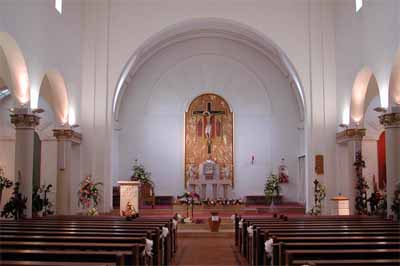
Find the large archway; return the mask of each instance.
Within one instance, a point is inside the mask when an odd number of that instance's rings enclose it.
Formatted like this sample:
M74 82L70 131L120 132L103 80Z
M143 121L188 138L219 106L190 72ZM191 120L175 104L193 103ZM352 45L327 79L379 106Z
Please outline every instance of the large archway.
M289 184L285 184L286 195L290 200L305 199L298 191L304 192L309 180L299 180L298 156L306 154L304 129L305 109L304 92L299 78L290 61L279 47L266 37L239 23L220 19L194 19L169 27L146 42L131 56L122 72L115 90L113 105L113 116L117 130L113 131L113 146L112 169L114 177L128 178L132 161L137 158L145 163L157 178L156 193L159 188L175 196L183 187L182 181L183 175L183 115L192 98L204 93L215 93L222 96L230 103L235 114L235 133L238 138L235 144L236 167L238 178L237 188L241 191L239 196L247 195L251 193L261 195L266 175L275 172L282 158L286 159L292 178ZM254 154L256 165L249 163ZM159 154L152 154L148 151L157 150ZM168 179L178 177L177 181ZM302 179L308 175L303 173ZM178 187L176 191L170 187ZM170 167L175 169L169 172Z
M9 89L16 100L18 104L24 105L29 103L30 99L30 93L28 73L24 57L16 41L6 32L0 32L0 76L5 84Z

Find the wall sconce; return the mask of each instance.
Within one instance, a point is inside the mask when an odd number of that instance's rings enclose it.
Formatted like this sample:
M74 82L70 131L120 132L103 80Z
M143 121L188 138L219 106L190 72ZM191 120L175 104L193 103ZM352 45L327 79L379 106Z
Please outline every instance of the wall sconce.
M253 165L255 160L255 156L253 155L252 154L251 161L252 166Z

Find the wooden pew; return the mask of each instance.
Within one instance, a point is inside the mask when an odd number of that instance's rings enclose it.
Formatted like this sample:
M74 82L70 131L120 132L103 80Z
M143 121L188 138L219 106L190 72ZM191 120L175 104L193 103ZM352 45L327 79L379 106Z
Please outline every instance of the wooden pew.
M292 265L292 260L312 260L324 258L325 260L346 259L352 260L361 259L371 260L386 259L399 259L400 249L352 249L344 250L340 249L328 250L323 249L315 250L297 249L299 250L290 250L286 251L285 255L285 259L286 263L283 265Z
M100 241L108 243L110 241L116 243L124 241L122 236L129 236L127 241L131 241L143 242L145 235L146 237L149 229L155 231L153 240L156 247L160 236L160 226L172 226L171 219L144 219L132 221L127 221L113 218L99 219L86 218L74 220L72 217L65 220L59 217L51 219L35 219L18 222L8 221L1 222L1 239L4 243L4 240L17 239L20 241L30 241L39 239L45 241L76 241L78 236L79 241L86 241L92 245ZM172 252L168 252L167 248L164 257L167 260L156 264L167 264L172 256ZM171 245L167 245L171 251ZM168 239L166 243L171 243Z

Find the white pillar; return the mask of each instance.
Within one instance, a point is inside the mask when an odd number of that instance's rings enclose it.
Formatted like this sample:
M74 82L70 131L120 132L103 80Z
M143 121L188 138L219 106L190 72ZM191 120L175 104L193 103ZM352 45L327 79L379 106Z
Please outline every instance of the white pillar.
M341 194L349 199L349 204L350 214L356 214L355 203L355 199L357 195L356 186L357 177L356 176L354 164L356 157L357 152L362 152L362 139L365 135L366 131L365 129L360 129L356 128L354 129L347 129L341 132L337 133L336 138L337 143L341 145L346 145L347 149L347 155L343 158L347 158L348 162L346 164L345 175L343 176L337 177L340 183L341 190Z
M72 145L75 143L80 144L81 139L81 135L69 128L63 128L59 129L54 129L53 132L57 140L57 174L56 197L56 215L68 215L72 214L71 198L71 194L75 195L77 191L73 191L75 190L71 186L73 176L72 175L73 172L72 167Z
M385 126L386 165L387 180L386 184L387 198L387 216L393 215L391 207L393 203L394 192L396 188L396 185L400 183L400 113L387 113L379 117L381 124Z
M33 179L33 170L34 148L34 131L36 126L39 125L39 117L29 112L30 111L26 108L22 109L17 109L10 115L12 124L14 124L16 131L15 154L15 169L16 179L20 184L20 193L28 199L26 204L27 208L25 214L27 219L32 217L32 201Z

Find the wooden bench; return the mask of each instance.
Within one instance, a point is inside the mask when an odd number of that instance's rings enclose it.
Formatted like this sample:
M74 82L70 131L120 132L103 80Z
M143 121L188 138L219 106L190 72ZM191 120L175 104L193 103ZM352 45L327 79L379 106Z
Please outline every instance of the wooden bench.
M133 221L128 221L124 220L119 217L115 218L103 217L99 218L75 217L66 217L54 217L47 219L42 218L29 220L25 220L17 222L5 220L0 222L1 228L0 241L1 239L1 249L5 251L3 259L7 258L8 254L20 249L23 258L30 261L29 256L36 260L40 259L40 251L52 252L51 256L60 256L55 254L62 253L65 251L77 251L78 253L84 251L97 251L107 255L109 259L111 253L123 254L123 263L127 263L135 265L139 265L144 264L140 260L141 256L137 255L143 251L144 247L145 238L151 238L154 242L154 256L153 265L166 265L170 263L173 254L172 247L176 245L172 236L176 233L172 225L172 219L145 219L141 218ZM167 227L170 233L165 240L160 240L161 227ZM136 246L137 252L136 256L131 249ZM25 254L25 250L35 250L35 252ZM115 265L120 265L120 260L114 260ZM74 261L73 254L70 261Z

